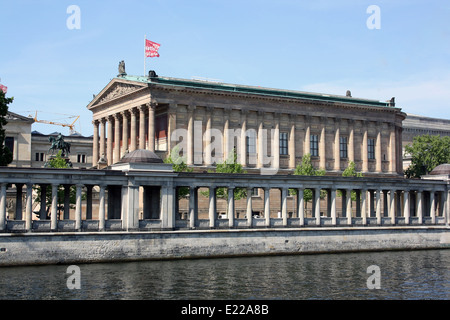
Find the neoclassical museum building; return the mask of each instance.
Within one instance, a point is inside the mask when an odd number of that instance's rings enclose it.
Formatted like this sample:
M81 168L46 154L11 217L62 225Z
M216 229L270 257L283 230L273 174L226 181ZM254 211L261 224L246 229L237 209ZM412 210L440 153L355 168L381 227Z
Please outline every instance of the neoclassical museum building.
M237 153L237 160L250 173L290 173L306 154L310 154L315 168L326 170L327 174L341 175L351 161L355 163L357 171L363 172L365 176L402 176L402 122L406 116L395 104L394 97L386 102L352 97L350 90L342 96L221 83L217 81L182 79L158 76L154 71L150 71L148 76L131 76L123 72L111 80L101 92L94 97L87 107L93 114L94 133L93 138L93 166L100 168L117 163L126 153L139 149L151 150L164 159L170 152L182 156L187 164L196 170L204 171L225 160L232 159L233 151Z

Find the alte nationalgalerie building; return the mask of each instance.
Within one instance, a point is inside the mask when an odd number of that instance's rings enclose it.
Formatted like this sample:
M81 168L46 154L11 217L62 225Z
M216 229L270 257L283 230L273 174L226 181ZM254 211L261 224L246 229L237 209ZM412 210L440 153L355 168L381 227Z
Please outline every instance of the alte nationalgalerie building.
M377 175L395 176L402 175L402 122L407 115L395 106L394 98L385 102L354 98L348 90L346 96L340 96L227 84L217 82L161 77L151 70L148 77L132 76L122 73L112 80L86 107L93 112L94 133L93 138L93 167L115 164L128 152L138 149L145 149L156 152L163 160L176 146L188 165L204 170L229 158L232 150L236 150L238 160L248 172L291 172L306 153L311 155L314 167L326 170L328 174L341 174L347 167L350 161L354 162L357 170L363 172L366 176Z

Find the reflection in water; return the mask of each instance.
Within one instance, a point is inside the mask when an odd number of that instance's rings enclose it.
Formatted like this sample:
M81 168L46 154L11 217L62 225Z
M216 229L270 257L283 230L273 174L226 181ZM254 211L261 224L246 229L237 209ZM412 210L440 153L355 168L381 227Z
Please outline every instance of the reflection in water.
M299 299L450 299L450 250L431 250L425 251L382 252L364 253L258 257L121 263L91 264L80 265L81 275L81 290L68 290L66 283L69 276L66 272L68 266L43 266L0 268L0 299L167 299L171 300L208 299L280 299L284 300ZM381 272L381 290L371 290L367 289L367 268L372 265L379 265Z

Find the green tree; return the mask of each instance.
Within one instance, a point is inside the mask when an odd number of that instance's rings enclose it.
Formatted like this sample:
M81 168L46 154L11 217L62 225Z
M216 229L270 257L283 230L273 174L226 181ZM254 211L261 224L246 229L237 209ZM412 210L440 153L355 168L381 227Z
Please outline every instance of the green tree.
M294 175L311 176L325 176L326 171L321 169L319 170L314 168L311 161L311 154L305 154L302 158L302 162L296 166L294 171ZM313 193L311 189L305 189L303 195L304 193L303 199L304 197L305 209L307 206L307 202L312 201L313 197ZM327 191L321 190L320 198L324 198ZM295 189L289 189L291 195L297 194Z
M7 123L6 117L8 110L8 104L12 103L14 98L6 98L5 93L0 89L0 166L6 166L13 161L13 156L11 151L5 144L5 131L4 127Z
M343 171L342 176L345 177L363 177L363 175L361 172L357 172L355 167L355 163L352 161L351 160L347 168ZM352 201L356 201L356 193L355 191L351 191L351 195ZM342 194L340 190L337 191L338 196L342 196Z
M446 136L442 137L438 135L433 136L429 135L423 135L414 137L412 144L405 146L405 156L411 156L411 165L404 171L407 178L419 178L423 175L427 174L440 164L450 163L450 137Z
M172 164L173 166L173 170L176 172L191 172L194 170L191 168L189 168L185 162L185 157L181 157L179 154L179 149L176 145L172 150L172 151L164 161L164 163ZM189 194L189 187L181 187L177 189L178 195L178 200L184 198L186 198Z

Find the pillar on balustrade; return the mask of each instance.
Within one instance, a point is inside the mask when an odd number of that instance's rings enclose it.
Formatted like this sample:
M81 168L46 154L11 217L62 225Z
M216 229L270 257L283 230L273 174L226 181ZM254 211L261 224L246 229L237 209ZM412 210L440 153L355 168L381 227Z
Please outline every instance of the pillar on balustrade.
M57 229L57 205L58 189L58 185L56 184L52 184L51 187L52 192L51 211L51 217L50 215L51 223L51 229L52 231L56 231Z
M296 165L296 153L295 142L296 137L295 133L296 129L295 124L295 116L291 116L291 120L290 125L291 125L289 137L289 144L288 148L289 152L289 168L291 169L295 169Z
M0 187L0 231L4 231L6 227L6 193L7 185L6 183L2 183Z
M195 228L197 216L197 198L198 196L197 191L197 187L190 186L192 187L188 188L190 189L189 203L189 227L191 228Z
M331 201L330 216L331 214L332 225L336 225L336 189L334 188L332 188L330 192Z
M334 153L334 170L336 171L340 171L340 120L341 119L337 118L335 120L335 133L334 150L333 155Z
M125 207L123 211L122 218L122 228L127 231L134 230L139 230L139 185L129 185L124 187L123 191L122 189L122 194L126 194L128 196L124 197L126 201Z
M27 183L26 186L26 200L25 219L25 228L27 231L31 231L32 227L32 185L31 183Z
M234 190L235 190L234 186L230 186L229 188L228 186L228 203L227 201L228 208L228 216L229 226L230 228L234 227L235 206L234 195Z
M252 227L252 221L253 217L252 212L252 188L248 187L247 186L246 192L247 190L247 198L246 209L247 225L248 227Z
M99 198L99 211L98 215L99 225L99 231L105 231L105 187L106 189L105 185L100 185Z
M281 189L281 206L282 220L283 226L287 226L287 217L287 202L288 188L284 187L282 188Z
M317 226L320 226L321 222L320 213L320 193L321 189L319 188L315 188L314 191L314 203L315 203L314 207L314 211L315 221Z
M128 150L128 113L127 111L123 111L121 112L122 118L122 145L121 151L120 153L122 158L125 155Z
M360 211L362 219L362 224L365 225L367 224L367 207L368 209L367 202L367 191L366 189L362 189L360 192L361 198L360 207Z
M161 221L163 229L172 230L175 228L175 191L172 183L170 183L161 187Z
M434 224L435 224L436 220L436 209L435 192L436 191L432 190L429 192L430 196L430 214L429 212L431 219L431 223Z
M214 228L215 227L216 213L217 212L216 207L216 187L212 186L210 187L209 188L209 208L208 213L209 211L209 224L210 228Z
M416 215L418 218L418 223L421 224L423 223L423 194L422 190L418 190L416 196L416 206L417 210Z
M110 115L107 119L107 164L110 165L113 163L113 117L111 116Z
M23 208L22 204L23 188L23 184L21 183L17 183L15 184L16 190L16 203L15 220L23 220Z
M148 117L148 150L152 151L153 153L155 150L155 112L157 104L157 102L155 101L151 101L151 102L147 104L148 112L149 116Z
M347 189L345 190L346 194L346 210L347 224L351 225L352 221L352 206L351 189Z
M390 191L390 199L389 216L391 220L391 224L395 224L396 209L395 202L395 191L396 190L392 189Z
M377 191L376 189L376 212L377 224L380 225L381 225L381 207L382 205L381 200L381 196L382 190L378 189Z
M100 127L100 133L99 152L100 152L99 155L100 157L105 158L106 156L106 120L105 118L101 118L100 121L99 125Z
M270 227L270 188L268 187L264 187L264 209L265 225L266 227Z
M113 159L113 163L116 163L120 161L120 115L117 113L113 115L114 121L114 144Z
M304 189L302 188L298 188L297 191L297 209L299 220L300 227L304 225Z
M93 167L96 167L98 163L99 155L99 121L97 120L95 120L92 122L93 126L93 158L92 163Z
M405 222L405 224L409 224L410 222L410 201L409 190L404 190L403 197L403 207Z
M75 229L78 231L80 231L82 226L82 209L82 189L83 185L81 184L77 184L76 187L76 195L75 214Z

